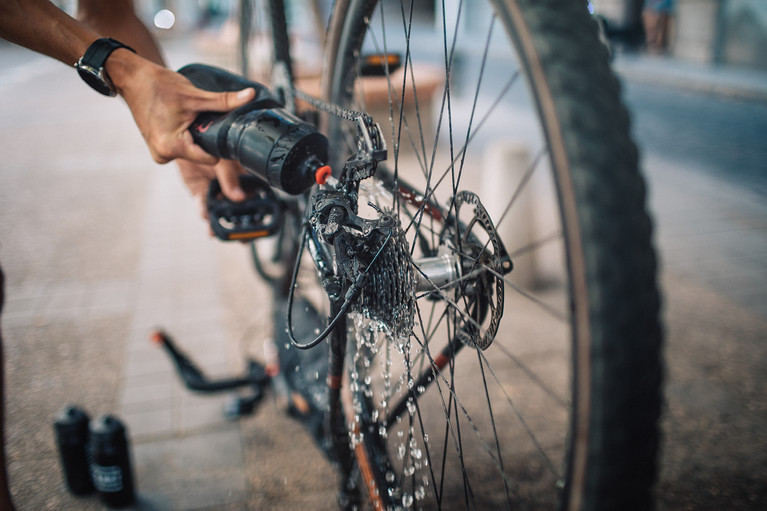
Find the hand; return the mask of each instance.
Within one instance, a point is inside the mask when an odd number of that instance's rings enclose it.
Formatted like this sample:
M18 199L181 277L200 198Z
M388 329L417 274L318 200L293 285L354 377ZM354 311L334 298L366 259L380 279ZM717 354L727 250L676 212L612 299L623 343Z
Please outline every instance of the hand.
M177 162L180 174L185 184L198 204L201 217L207 220L208 216L206 201L207 192L212 178L218 178L223 194L229 199L235 202L239 202L245 199L246 195L239 185L239 176L245 173L243 168L235 161L222 159L214 166L195 163L187 160L178 159Z
M185 77L140 57L124 49L117 49L107 61L107 71L118 91L126 101L155 161L163 164L179 157L194 163L212 165L219 159L207 153L194 142L188 128L200 112L207 111L226 112L245 104L254 98L255 90L251 88L236 92L215 93L198 89Z

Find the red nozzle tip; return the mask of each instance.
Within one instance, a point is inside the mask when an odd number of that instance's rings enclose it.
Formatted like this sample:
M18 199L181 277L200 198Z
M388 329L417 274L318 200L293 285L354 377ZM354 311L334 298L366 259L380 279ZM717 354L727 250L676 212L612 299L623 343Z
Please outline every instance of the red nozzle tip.
M165 340L165 336L162 331L156 330L151 333L150 337L151 341L157 344L157 345L161 345L164 344Z
M315 177L316 182L320 185L324 185L327 181L327 179L332 175L332 171L330 166L325 165L325 166L320 167L316 170Z

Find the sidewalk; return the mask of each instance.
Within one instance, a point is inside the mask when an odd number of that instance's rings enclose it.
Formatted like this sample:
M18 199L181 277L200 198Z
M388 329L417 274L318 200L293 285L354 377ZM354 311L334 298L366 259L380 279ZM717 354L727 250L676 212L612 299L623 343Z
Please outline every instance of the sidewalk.
M767 71L729 66L716 66L695 63L669 57L633 53L622 53L615 56L613 66L617 74L628 81L677 88L691 91L728 97L736 99L767 102Z
M0 106L0 175L0 257L6 276L6 302L2 320L6 371L7 449L12 489L19 511L50 509L83 511L105 509L96 496L74 497L64 487L52 427L56 413L68 402L82 406L92 418L108 413L115 414L127 425L137 486L137 510L179 510L318 509L316 502L334 510L336 487L332 470L299 424L280 412L271 400L265 400L256 417L230 423L222 414L227 396L197 396L181 386L165 353L148 339L152 328L164 327L211 377L242 372L245 352L263 360L260 344L269 333L270 302L255 278L246 246L211 239L173 165L154 165L126 107L119 99L100 98L80 82L69 67L7 45L0 52L0 93L11 99ZM191 47L172 45L168 57L174 67L199 59Z

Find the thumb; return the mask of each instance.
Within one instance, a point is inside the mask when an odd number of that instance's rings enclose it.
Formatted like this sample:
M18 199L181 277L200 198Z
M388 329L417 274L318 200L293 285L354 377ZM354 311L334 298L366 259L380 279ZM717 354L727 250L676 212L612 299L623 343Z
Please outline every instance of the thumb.
M227 112L244 105L253 100L255 97L256 92L254 88L247 88L242 90L233 92L214 93L216 106L210 109L211 111Z

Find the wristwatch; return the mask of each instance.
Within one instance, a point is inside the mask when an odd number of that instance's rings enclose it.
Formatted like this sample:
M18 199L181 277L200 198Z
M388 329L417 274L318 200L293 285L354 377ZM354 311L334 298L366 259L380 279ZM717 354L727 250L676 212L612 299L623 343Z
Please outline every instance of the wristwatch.
M122 48L135 52L132 48L111 38L101 38L92 43L81 58L75 63L75 67L83 80L95 90L100 93L107 96L116 96L116 90L104 68L104 64L111 53L117 49Z

